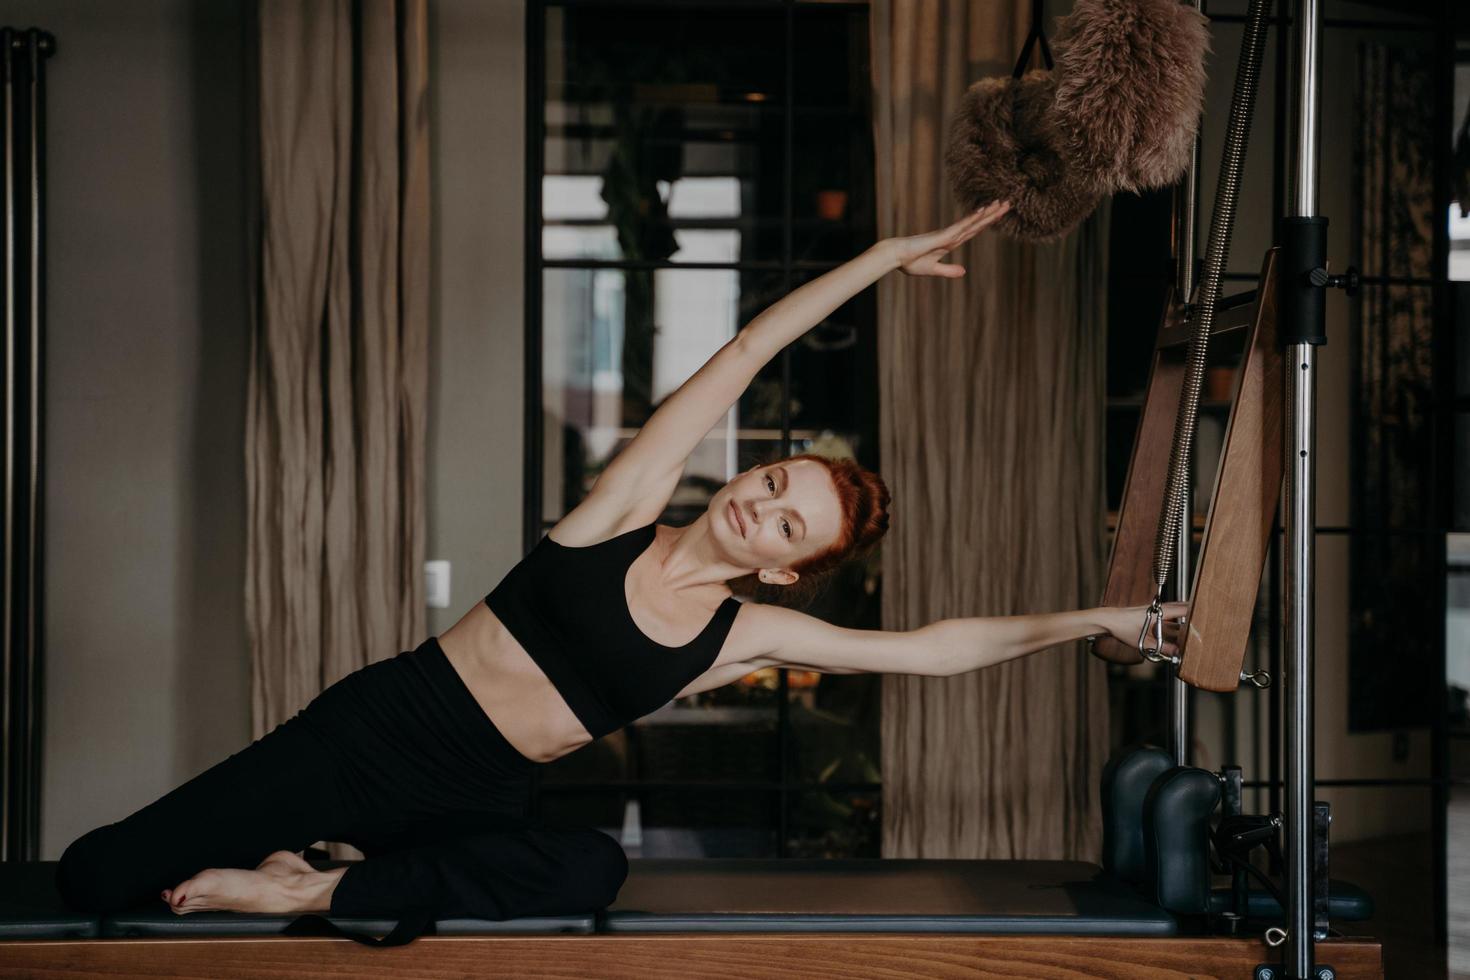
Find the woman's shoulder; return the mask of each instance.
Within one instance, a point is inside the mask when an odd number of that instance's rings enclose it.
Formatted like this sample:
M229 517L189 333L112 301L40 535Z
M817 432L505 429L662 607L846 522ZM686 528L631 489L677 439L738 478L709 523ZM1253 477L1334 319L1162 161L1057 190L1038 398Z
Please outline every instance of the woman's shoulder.
M813 617L781 605L760 602L735 596L739 604L727 640L733 660L748 660L768 654L779 646L782 633L807 621L812 621L826 625Z
M548 535L556 544L566 547L589 547L640 529L651 528L655 526L645 515L623 512L618 508L603 505L589 497L562 518L549 530Z

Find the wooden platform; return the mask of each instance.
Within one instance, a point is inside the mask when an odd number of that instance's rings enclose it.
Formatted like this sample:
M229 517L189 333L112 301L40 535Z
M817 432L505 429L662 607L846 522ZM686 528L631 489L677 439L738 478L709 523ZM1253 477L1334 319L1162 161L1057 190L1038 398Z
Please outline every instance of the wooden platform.
M1029 936L805 934L695 935L424 937L403 948L375 949L344 940L263 938L217 939L16 941L0 943L0 976L36 978L115 977L210 977L222 980L320 978L422 978L479 977L632 978L651 980L714 977L797 980L844 978L1067 978L1071 980L1177 980L1209 978L1248 980L1257 964L1274 961L1277 954L1255 939L1135 939ZM1345 940L1319 944L1318 962L1333 966L1340 980L1382 978L1380 945L1372 941Z

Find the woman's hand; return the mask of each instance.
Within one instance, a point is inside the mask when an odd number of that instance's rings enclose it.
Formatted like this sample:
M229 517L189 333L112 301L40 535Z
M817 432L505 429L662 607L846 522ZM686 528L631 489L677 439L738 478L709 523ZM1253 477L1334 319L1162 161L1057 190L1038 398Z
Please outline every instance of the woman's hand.
M1112 637L1129 647L1136 648L1143 630L1149 606L1143 605L1133 607L1107 608L1108 617L1104 623ZM1178 655L1178 640L1181 628L1181 620L1187 615L1189 604L1182 602L1167 602L1162 604L1163 616L1163 655L1170 657ZM1154 643L1154 631L1151 623L1147 645L1152 650Z
M900 270L908 275L956 278L964 276L966 270L962 266L941 261L944 256L1001 218L1010 208L1009 202L994 202L961 218L946 228L919 235L888 239Z

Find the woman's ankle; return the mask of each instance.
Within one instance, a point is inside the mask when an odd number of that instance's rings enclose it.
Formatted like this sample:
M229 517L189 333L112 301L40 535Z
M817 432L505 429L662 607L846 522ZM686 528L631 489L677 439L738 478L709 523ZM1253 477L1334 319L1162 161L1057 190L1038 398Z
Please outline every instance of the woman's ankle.
M347 868L343 867L324 871L304 872L291 878L286 885L292 900L294 911L325 913L330 911L332 894Z

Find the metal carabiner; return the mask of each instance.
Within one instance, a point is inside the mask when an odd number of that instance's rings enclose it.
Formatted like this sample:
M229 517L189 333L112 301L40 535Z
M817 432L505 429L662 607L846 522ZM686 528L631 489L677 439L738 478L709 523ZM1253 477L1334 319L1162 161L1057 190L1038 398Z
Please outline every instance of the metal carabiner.
M1145 617L1136 646L1140 654L1146 659L1153 660L1152 654L1156 652L1157 646L1152 650L1147 646L1146 641L1155 622L1159 624L1159 635L1161 636L1162 607L1157 593L1146 611Z
M1164 620L1162 610L1162 587L1159 588L1146 613L1144 623L1138 642L1138 650L1145 659L1154 663L1165 663L1178 667L1182 659L1177 655L1169 655L1162 652L1164 644ZM1146 639L1151 632L1155 643L1152 648L1147 646Z
M1161 598L1162 588L1155 595L1146 612L1144 621L1137 644L1137 649L1144 658L1151 662L1177 664L1180 659L1176 656L1170 656L1162 652L1164 641L1164 623ZM1155 642L1151 649L1146 642L1151 632Z

